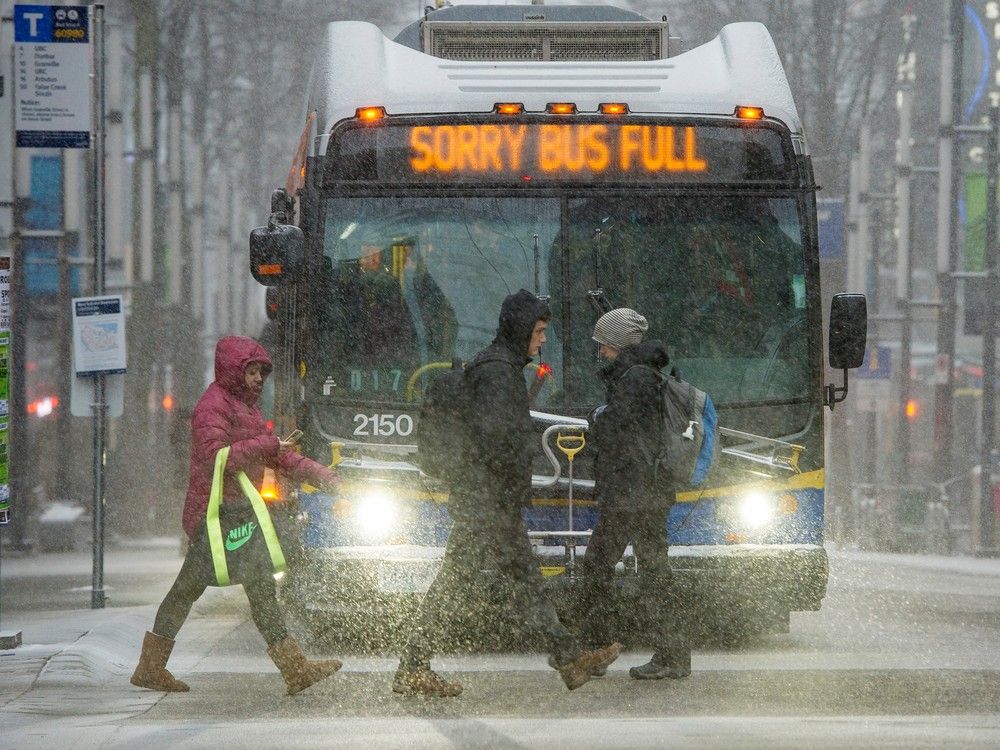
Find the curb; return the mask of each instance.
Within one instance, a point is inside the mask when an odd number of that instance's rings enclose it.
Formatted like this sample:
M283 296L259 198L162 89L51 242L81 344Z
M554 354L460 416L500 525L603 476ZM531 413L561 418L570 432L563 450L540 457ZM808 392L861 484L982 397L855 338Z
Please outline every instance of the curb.
M38 613L18 623L27 640L15 650L0 651L0 707L36 688L97 687L115 684L127 685L129 676L139 657L144 634L152 625L156 610L155 604L135 607ZM190 668L208 656L223 636L249 618L249 611L241 606L239 613L229 614L229 598L238 603L243 591L219 591L196 602L182 632L172 662ZM54 631L61 631L54 639L50 634Z

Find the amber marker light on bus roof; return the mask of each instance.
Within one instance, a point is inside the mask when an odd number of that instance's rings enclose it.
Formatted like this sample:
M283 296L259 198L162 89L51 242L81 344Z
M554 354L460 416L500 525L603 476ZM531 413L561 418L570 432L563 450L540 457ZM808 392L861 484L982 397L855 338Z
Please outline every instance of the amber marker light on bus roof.
M627 103L601 103L599 106L599 111L604 114L616 115L627 114L629 113L629 108Z
M738 118L748 120L761 120L764 116L764 112L763 108L754 106L737 106L735 114Z
M386 115L386 111L384 107L378 106L372 106L368 107L361 107L356 109L356 118L362 121L369 122L374 122L383 119Z
M546 109L547 112L553 114L574 114L578 111L575 103L559 102L561 103L548 103Z
M515 115L520 114L524 111L524 107L522 103L495 103L495 111L500 114L511 115Z

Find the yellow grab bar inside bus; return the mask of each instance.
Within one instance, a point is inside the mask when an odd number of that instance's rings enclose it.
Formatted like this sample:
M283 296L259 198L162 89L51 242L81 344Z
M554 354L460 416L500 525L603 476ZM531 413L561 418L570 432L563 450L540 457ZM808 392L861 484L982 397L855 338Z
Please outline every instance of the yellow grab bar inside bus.
M562 432L558 432L556 442L557 446L566 456L569 462L572 463L577 453L583 449L586 443L585 438L583 433L571 434L564 435Z
M417 369L408 380L406 388L406 395L407 401L413 401L415 393L416 383L426 372L436 369L446 369L451 368L452 364L450 361L440 361L426 364Z

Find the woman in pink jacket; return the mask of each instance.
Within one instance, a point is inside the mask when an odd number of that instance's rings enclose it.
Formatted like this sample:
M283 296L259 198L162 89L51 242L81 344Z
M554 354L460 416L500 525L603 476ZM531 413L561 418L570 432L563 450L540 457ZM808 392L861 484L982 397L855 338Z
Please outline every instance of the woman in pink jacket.
M333 491L340 481L333 471L291 450L294 445L279 440L268 430L258 404L264 381L273 368L268 353L252 338L228 335L217 342L215 354L215 377L195 407L192 418L189 486L183 512L183 528L193 543L202 532L212 484L216 455L220 449L230 446L223 487L223 503L243 498L237 476L242 470L258 488L267 466L297 482L306 482ZM175 582L158 609L152 631L146 632L139 663L131 679L133 685L160 691L188 691L188 685L174 678L166 667L176 636L194 604L214 576L212 561L191 547ZM250 603L252 619L268 645L268 652L293 695L338 670L342 664L338 660L307 661L296 641L287 632L277 599L274 578L269 575L243 585Z

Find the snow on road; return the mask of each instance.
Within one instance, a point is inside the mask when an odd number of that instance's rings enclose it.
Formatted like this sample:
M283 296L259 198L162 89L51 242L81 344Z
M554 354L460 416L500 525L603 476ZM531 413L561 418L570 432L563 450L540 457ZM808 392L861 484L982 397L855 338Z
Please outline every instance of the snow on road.
M992 747L1000 744L1000 563L990 560L871 554L832 552L830 590L822 611L793 614L791 634L764 637L736 650L699 649L693 656L694 675L684 682L638 683L628 678L627 668L648 659L649 652L627 652L605 677L568 694L540 654L445 654L434 666L466 684L466 692L456 701L405 700L388 690L396 656L344 654L345 668L340 674L296 697L285 696L282 683L250 621L240 589L210 590L181 632L170 668L192 685L192 693L167 695L134 689L127 682L144 631L153 620L155 589L143 606L66 612L5 611L5 626L16 620L26 645L0 655L0 748L69 747L200 747L231 744L236 737L245 747L660 747L666 744L706 747ZM4 567L4 585L28 586L48 576L47 557L60 572L70 563L66 556L41 556L11 578ZM171 570L177 553L161 551L144 562L154 570L159 553Z

